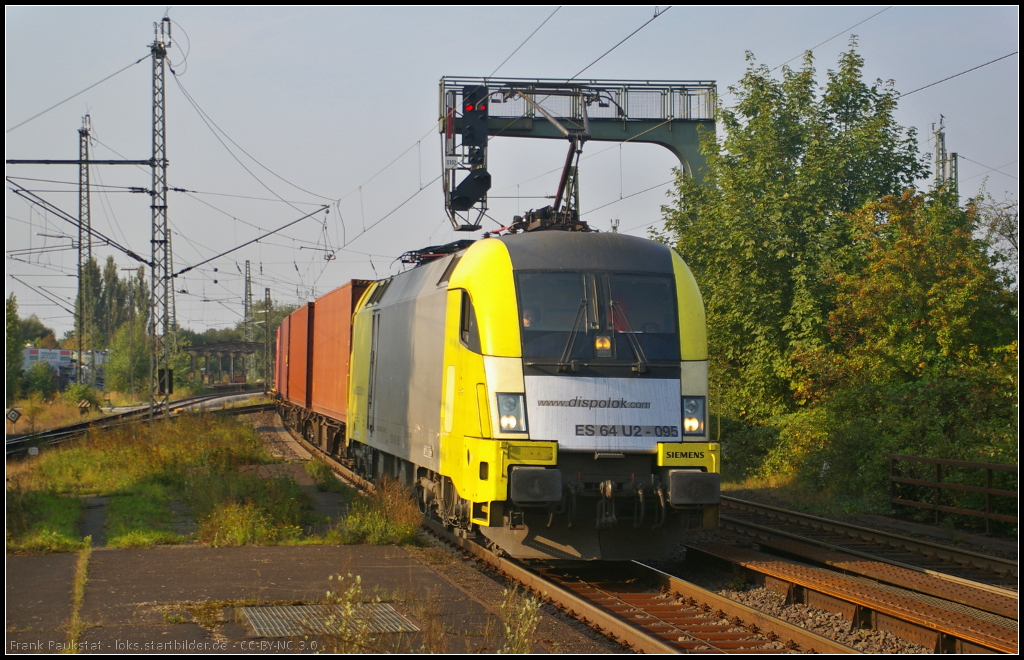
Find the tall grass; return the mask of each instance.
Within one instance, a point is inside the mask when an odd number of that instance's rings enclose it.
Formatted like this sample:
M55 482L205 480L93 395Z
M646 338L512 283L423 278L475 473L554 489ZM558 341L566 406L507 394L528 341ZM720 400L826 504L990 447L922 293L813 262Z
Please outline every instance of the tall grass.
M171 501L180 499L201 521L199 538L214 545L240 545L292 538L301 533L300 525L309 500L293 480L286 478L263 479L242 470L243 466L273 461L252 427L233 420L216 420L206 416L189 416L178 420L95 431L70 446L46 451L21 463L8 472L8 546L26 550L70 549L81 508L77 496L88 494L112 495L107 512L107 544L122 547L142 547L184 540L172 533Z
M394 480L385 478L378 485L371 497L355 499L350 506L348 514L339 528L335 532L336 540L344 543L355 544L364 543L378 545L396 544L400 545L418 543L417 531L422 523L422 516L411 493Z

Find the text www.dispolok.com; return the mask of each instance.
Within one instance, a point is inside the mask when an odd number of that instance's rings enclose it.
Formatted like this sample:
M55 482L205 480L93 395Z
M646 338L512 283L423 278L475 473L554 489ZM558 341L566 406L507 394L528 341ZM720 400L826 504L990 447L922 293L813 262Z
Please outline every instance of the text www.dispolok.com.
M651 408L651 403L642 401L628 401L624 399L585 399L580 397L576 397L568 400L539 400L537 405L548 407L593 408L605 408L622 409L626 408L639 409L647 409Z

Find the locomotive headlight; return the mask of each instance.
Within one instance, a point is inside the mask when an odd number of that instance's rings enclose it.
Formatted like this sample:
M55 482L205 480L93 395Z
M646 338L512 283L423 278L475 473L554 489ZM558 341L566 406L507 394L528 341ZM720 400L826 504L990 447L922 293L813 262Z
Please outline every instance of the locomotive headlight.
M527 433L527 426L525 412L524 394L497 393L497 400L501 433Z
M701 396L682 396L683 424L684 436L691 435L705 435L706 403L705 397Z
M612 357L611 350L611 338L608 336L600 335L595 338L595 356L599 358L608 358Z

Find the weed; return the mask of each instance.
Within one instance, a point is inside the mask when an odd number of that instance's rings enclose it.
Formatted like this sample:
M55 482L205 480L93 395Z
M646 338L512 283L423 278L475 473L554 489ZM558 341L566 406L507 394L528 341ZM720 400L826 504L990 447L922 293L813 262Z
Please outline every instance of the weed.
M734 567L734 570L729 582L729 587L734 591L742 591L748 586L748 575L741 567Z
M144 482L130 492L111 498L106 507L107 546L111 547L124 548L145 548L160 544L169 544L180 543L182 539L170 530L173 515L169 508L171 494L168 486L153 482Z
M276 539L277 532L258 507L252 503L240 504L232 502L216 509L200 524L199 538L213 547L222 547L265 544Z
M66 497L49 490L39 491L25 490L13 479L6 492L6 549L11 552L38 553L61 552L80 550L84 543L78 535L78 525L84 505L79 498Z
M107 510L107 544L114 547L147 547L184 540L173 533L172 500L181 500L203 523L202 538L218 546L282 541L300 542L309 500L294 480L284 477L265 479L241 471L243 466L272 461L253 428L232 420L217 420L201 415L149 426L135 425L94 432L70 446L49 450L8 470L7 535L9 551L61 551L82 547L75 537L82 506L77 498L64 495L113 494Z
M395 544L413 545L420 543L417 531L422 521L422 516L411 494L396 481L384 478L370 497L355 500L350 507L348 514L340 526L327 535L329 540L352 544L362 544L382 545Z
M203 628L210 629L220 626L224 622L221 617L224 603L216 601L202 601L204 602L190 603L184 607L185 611Z
M417 652L421 653L440 654L448 652L448 637L444 628L439 605L440 601L440 592L436 584L425 599L411 601L410 608L414 616L419 620L422 637L421 647Z
M519 587L515 586L510 589L503 590L503 599L499 606L499 611L503 620L505 635L505 645L499 652L505 654L522 654L532 652L534 644L533 637L540 620L540 601L527 594L520 592Z
M84 546L78 553L73 580L72 605L68 628L68 649L77 649L77 643L80 636L85 627L80 615L84 600L86 584L88 579L88 571L92 548L92 537L86 536L83 540Z
M356 491L339 480L334 474L330 467L322 460L315 459L305 463L305 471L315 482L316 489L322 492L333 492L348 496L349 499L354 496Z
M328 577L336 586L326 594L328 604L334 605L334 613L326 618L325 624L334 631L330 638L333 653L344 653L376 652L370 638L370 610L366 606L361 584L361 576L349 574ZM369 601L374 604L379 603L380 598L374 598Z
M179 613L165 613L163 617L166 622L172 624L183 624L188 622L188 619L183 615Z

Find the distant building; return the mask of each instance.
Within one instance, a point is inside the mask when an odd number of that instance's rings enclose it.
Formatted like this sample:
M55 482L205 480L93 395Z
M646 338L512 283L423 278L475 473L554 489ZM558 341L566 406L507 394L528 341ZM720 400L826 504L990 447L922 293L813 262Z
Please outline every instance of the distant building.
M41 361L47 363L55 373L58 389L62 391L77 380L77 372L79 365L77 351L61 349L47 349L28 347L23 350L23 367L26 372L35 364ZM105 350L83 351L83 359L82 364L84 382L91 383L93 378L92 369L93 354L95 357L95 385L101 390L105 389L105 366L109 359L109 351Z
M45 349L28 347L23 350L23 367L26 372L38 361L43 361L49 364L55 371L60 369L60 367L71 367L74 353L70 350L58 349Z

